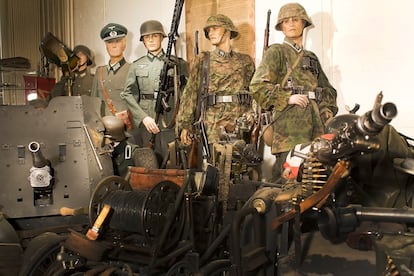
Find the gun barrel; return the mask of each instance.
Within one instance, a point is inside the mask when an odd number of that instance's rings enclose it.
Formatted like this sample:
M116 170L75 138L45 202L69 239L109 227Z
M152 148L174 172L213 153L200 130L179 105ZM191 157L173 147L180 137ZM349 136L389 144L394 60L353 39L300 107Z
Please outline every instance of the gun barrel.
M392 222L414 223L414 209L391 208L379 207L372 207L352 206L354 209L355 207L356 215L360 221L371 221Z
M37 168L41 168L46 166L48 165L48 161L43 155L40 148L40 143L35 141L31 142L30 142L28 146L28 150L32 153L33 162L33 166Z
M382 92L377 97L374 107L371 111L366 112L365 114L358 118L357 127L361 134L368 135L375 135L379 133L383 128L386 125L394 118L396 117L397 113L397 108L395 104L391 103L386 103L382 105L380 101L381 101L382 97Z

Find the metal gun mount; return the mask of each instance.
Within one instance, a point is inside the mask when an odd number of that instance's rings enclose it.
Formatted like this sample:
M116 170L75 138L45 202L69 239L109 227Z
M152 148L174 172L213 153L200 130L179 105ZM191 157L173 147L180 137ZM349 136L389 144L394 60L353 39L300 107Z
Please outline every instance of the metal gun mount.
M389 103L381 104L383 96L380 92L376 98L373 109L360 116L353 114L339 115L332 120L327 127L328 131L334 135L332 141L317 151L316 155L319 161L323 163L331 163L335 162L339 159L348 158L356 154L363 152L367 152L378 149L379 145L376 137L381 131L397 114L397 108L395 104Z

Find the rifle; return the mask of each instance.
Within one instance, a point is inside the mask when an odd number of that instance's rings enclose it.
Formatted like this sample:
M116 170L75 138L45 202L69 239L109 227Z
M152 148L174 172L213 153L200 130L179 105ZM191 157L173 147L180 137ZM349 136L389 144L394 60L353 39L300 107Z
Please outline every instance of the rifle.
M199 165L199 157L198 159L199 154L198 143L197 141L193 141L191 145L190 149L188 153L188 158L187 162L189 168L197 168ZM199 53L199 41L198 36L199 32L200 31L196 30L194 36L194 42L195 40L194 47L194 56L196 57ZM200 107L201 102L199 100L198 102L196 114L200 114L200 111L198 110Z
M255 148L259 148L258 142L259 134L261 128L262 122L262 111L261 107L257 105L256 108L256 114L257 118L256 119L256 123L252 131L251 138L251 143L257 146ZM269 9L267 13L267 18L265 30L264 35L264 39L263 54L263 56L266 50L267 50L269 42L269 30L270 20L271 10Z
M197 31L199 30L195 31L195 39L194 50L194 54L196 57L199 53L199 42L198 37L199 31Z
M168 103L168 100L171 95L171 91L169 91L170 78L168 74L169 69L175 66L175 62L171 61L172 49L175 44L176 40L178 36L178 29L183 6L185 0L176 0L169 34L168 35L168 41L164 64L160 76L159 92L158 93L155 108L155 122L158 124L161 115L165 112L170 112L171 108ZM152 134L148 146L152 148L155 142L155 138L156 134Z

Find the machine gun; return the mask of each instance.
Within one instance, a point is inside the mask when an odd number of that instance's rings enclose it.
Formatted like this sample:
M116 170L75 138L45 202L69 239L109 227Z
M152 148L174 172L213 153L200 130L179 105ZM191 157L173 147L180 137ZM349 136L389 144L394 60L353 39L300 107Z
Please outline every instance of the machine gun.
M353 114L338 116L331 121L328 126L329 131L334 134L332 141L328 143L328 145L320 149L316 154L317 158L322 162L327 163L331 163L339 159L349 157L356 153L377 150L379 147L376 137L386 124L387 125L397 114L397 107L392 103L386 103L382 105L381 103L383 96L381 91L376 98L373 109L360 116Z
M158 124L161 115L165 112L170 112L171 108L168 103L168 100L172 93L169 89L171 85L170 77L168 74L169 69L173 68L176 62L171 60L172 53L172 49L175 44L176 40L178 36L178 29L183 6L185 0L176 0L170 31L168 35L168 43L163 68L161 72L160 78L159 91L157 97L155 108L155 122ZM155 134L152 134L150 141L150 147L153 147L155 140Z

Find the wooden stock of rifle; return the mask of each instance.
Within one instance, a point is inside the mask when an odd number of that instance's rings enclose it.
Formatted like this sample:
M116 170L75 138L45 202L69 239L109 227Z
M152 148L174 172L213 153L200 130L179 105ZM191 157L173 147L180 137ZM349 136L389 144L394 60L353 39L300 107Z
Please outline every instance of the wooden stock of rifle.
M348 171L349 165L349 161L340 160L336 164L332 172L325 185L318 191L311 195L305 199L299 204L300 208L300 214L304 213L307 210L317 205L321 206L324 201L326 200L338 182ZM294 218L297 212L294 208L275 218L271 224L272 229L275 230L284 223Z

